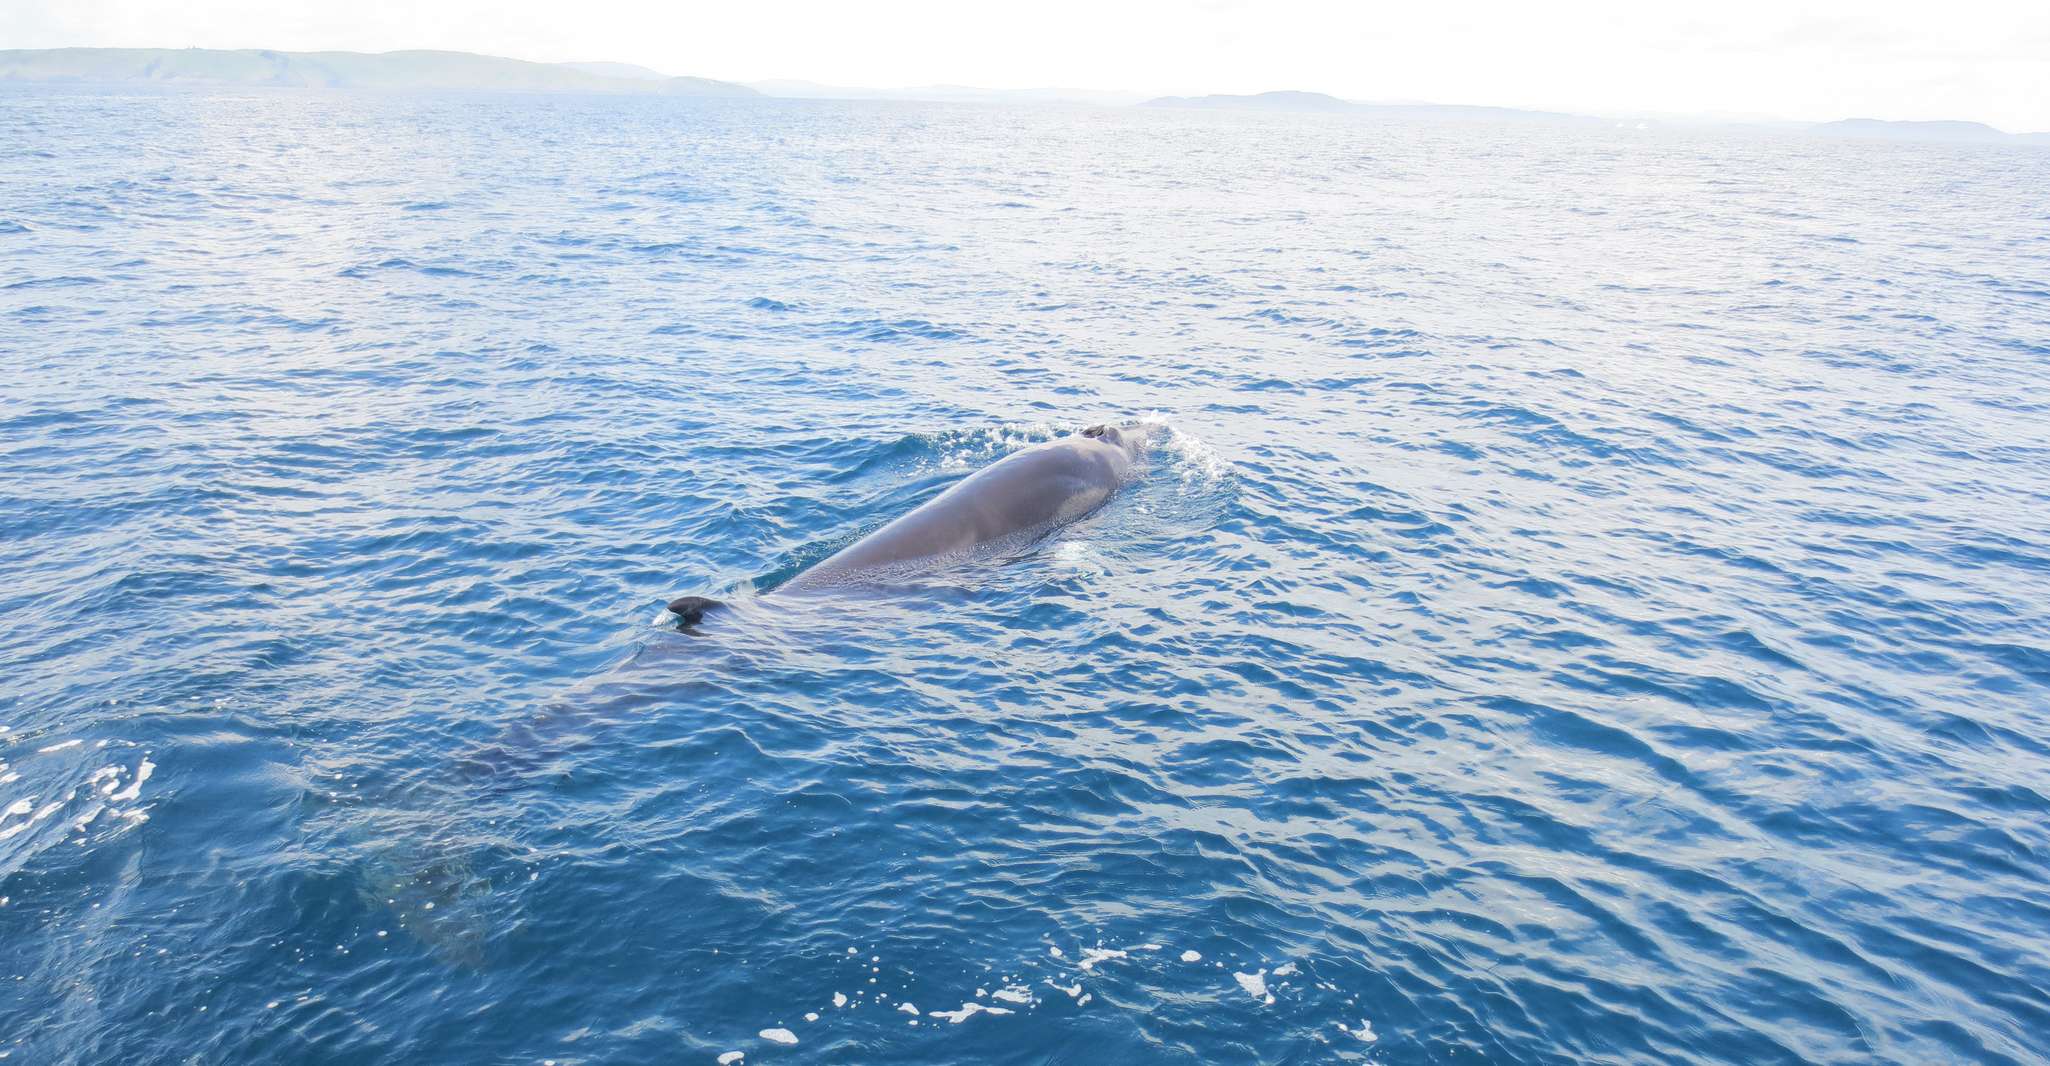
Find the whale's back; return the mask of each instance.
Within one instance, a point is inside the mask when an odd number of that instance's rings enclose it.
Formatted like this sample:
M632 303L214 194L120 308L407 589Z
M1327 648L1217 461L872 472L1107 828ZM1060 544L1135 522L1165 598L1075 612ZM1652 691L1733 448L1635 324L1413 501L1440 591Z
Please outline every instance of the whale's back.
M1068 437L1017 452L946 489L943 493L807 570L790 583L791 588L813 587L842 581L864 572L964 554L996 541L1040 536L1097 508L1115 492L1130 472L1131 458L1122 448L1085 437Z

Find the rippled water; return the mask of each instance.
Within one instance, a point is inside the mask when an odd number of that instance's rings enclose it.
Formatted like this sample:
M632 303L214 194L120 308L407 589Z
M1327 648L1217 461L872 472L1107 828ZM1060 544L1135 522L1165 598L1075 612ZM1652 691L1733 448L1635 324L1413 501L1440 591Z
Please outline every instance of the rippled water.
M1334 117L782 102L14 90L0 94L0 727L0 1051L21 1062L706 1062L734 1050L751 1062L2036 1062L2050 1052L2050 172L2050 152L1662 131L1378 123ZM784 606L750 597L1008 451L1094 421L1145 415L1162 428L1145 480L1024 558L944 573L928 587ZM741 601L687 634L662 626L660 604L685 591Z

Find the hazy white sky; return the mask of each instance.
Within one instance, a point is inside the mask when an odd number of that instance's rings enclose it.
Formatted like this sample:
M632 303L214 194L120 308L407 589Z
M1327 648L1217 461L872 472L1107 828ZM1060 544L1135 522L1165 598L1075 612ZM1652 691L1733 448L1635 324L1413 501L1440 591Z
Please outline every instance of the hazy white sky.
M1189 92L1247 92L1293 87L1370 101L1399 99L1590 111L1742 112L1808 119L1848 117L1975 119L2016 131L2050 131L2050 0L1998 3L1970 0L1601 2L1561 5L1503 0L1415 0L1389 5L1312 0L960 0L719 0L23 0L0 0L0 48L80 45L262 47L290 50L444 48L542 60L619 60L677 73L746 81L788 77L872 88L945 83L1007 88L1054 86Z

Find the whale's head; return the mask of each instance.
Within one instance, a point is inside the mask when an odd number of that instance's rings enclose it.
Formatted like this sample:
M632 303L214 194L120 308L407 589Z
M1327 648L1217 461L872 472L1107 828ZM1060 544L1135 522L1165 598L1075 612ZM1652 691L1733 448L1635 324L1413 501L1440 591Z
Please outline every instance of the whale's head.
M1103 424L1093 425L1082 430L1080 435L1115 447L1121 450L1129 461L1136 463L1140 461L1147 442L1146 428L1137 423L1128 423L1122 426Z

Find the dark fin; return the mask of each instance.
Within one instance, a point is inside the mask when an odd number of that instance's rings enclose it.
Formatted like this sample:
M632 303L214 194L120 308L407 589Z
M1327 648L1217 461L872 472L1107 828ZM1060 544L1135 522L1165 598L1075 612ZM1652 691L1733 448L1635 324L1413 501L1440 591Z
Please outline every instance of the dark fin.
M682 626L691 626L698 623L707 611L724 606L721 601L700 596L684 596L671 601L666 608L680 617Z
M1097 424L1082 430L1080 435L1091 438L1099 438L1105 435L1107 427L1102 424Z

